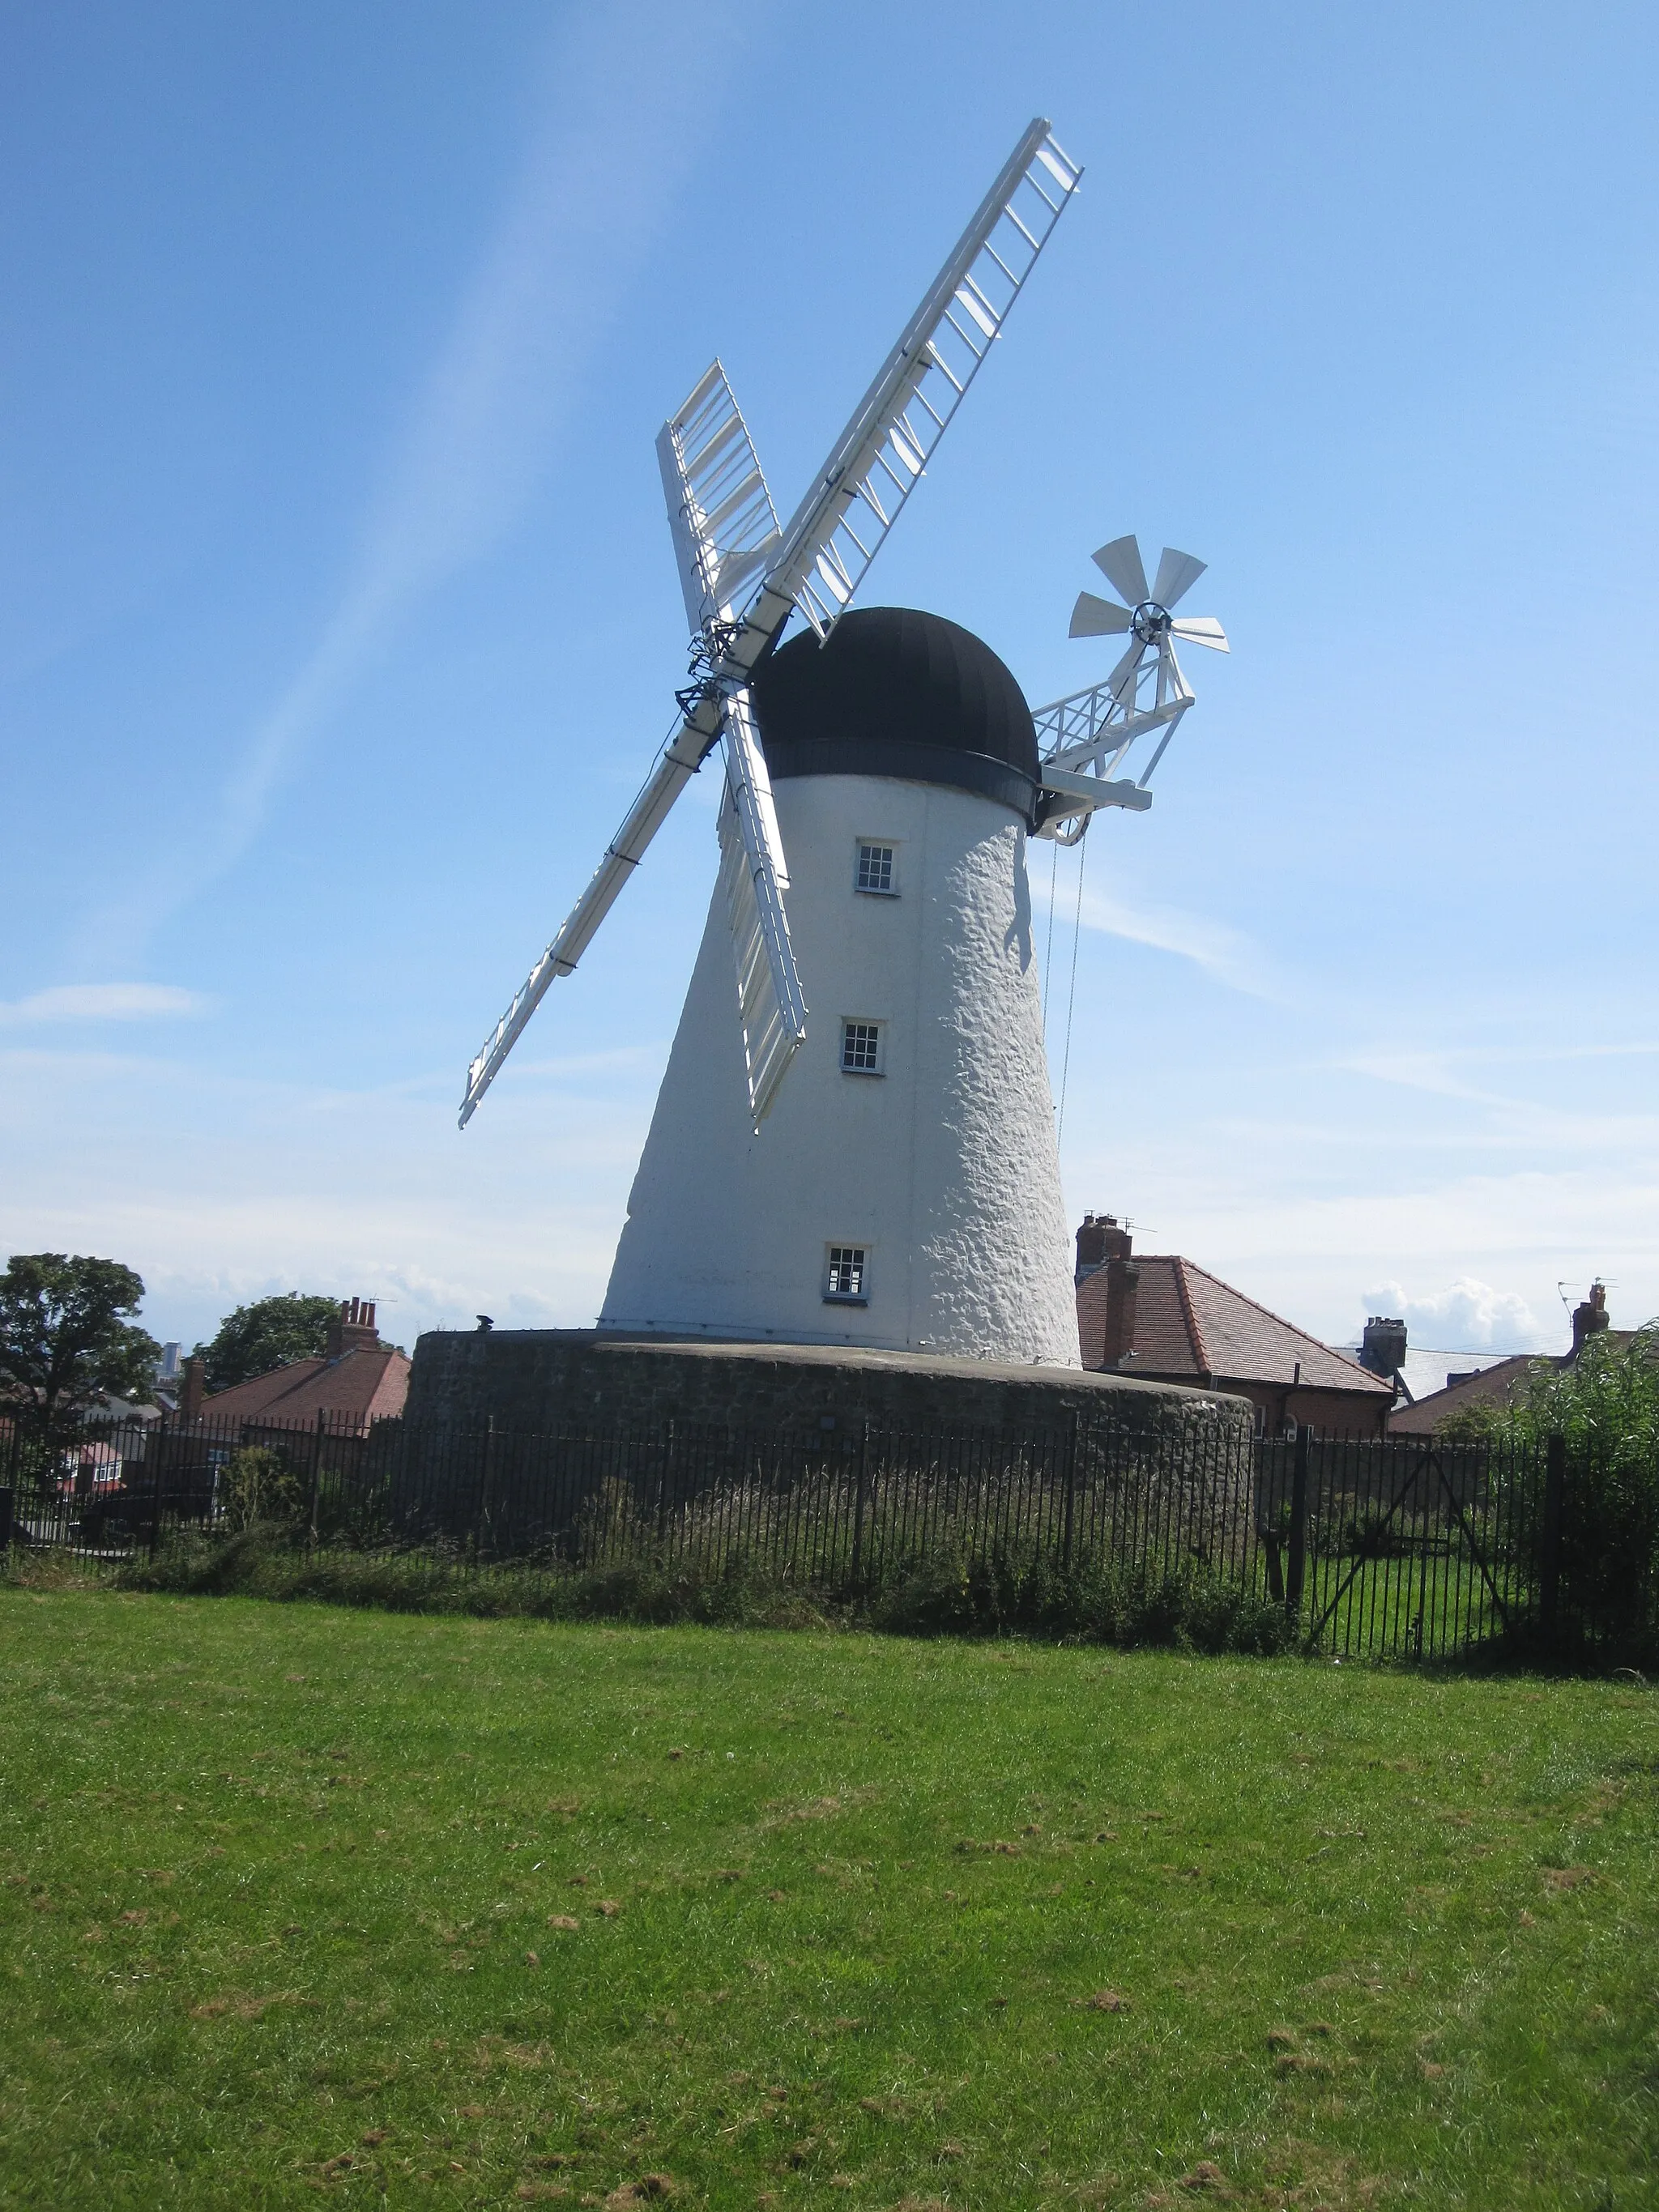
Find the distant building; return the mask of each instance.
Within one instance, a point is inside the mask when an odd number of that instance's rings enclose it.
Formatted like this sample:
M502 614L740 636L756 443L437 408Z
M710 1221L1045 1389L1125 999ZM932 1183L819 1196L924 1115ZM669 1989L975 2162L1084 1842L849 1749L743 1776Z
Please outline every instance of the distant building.
M338 1317L329 1324L324 1356L295 1361L211 1395L202 1395L200 1361L187 1361L179 1411L187 1422L198 1418L214 1425L288 1430L315 1425L320 1413L332 1433L364 1433L373 1421L401 1414L407 1395L410 1361L400 1350L380 1343L375 1323L375 1304L354 1298L342 1304Z
M1249 1398L1256 1407L1258 1429L1271 1433L1303 1422L1329 1433L1382 1433L1395 1395L1393 1381L1367 1371L1357 1360L1339 1353L1180 1255L1133 1255L1131 1237L1113 1215L1087 1216L1077 1234L1077 1301L1084 1366L1224 1391Z
M1397 1409L1389 1422L1390 1434L1431 1435L1449 1418L1481 1407L1506 1407L1519 1401L1534 1370L1559 1370L1571 1367L1590 1338L1607 1333L1612 1343L1628 1343L1633 1331L1610 1331L1604 1285L1598 1279L1572 1314L1572 1346L1565 1355L1517 1355L1500 1359L1474 1372L1449 1374L1446 1386Z

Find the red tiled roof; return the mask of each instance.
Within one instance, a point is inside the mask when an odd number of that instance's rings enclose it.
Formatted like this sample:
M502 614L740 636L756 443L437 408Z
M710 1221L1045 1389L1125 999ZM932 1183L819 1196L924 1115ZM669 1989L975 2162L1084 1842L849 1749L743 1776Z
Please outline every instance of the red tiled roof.
M410 1364L406 1355L391 1347L348 1349L336 1359L316 1358L297 1361L204 1398L201 1417L211 1422L261 1421L274 1426L299 1426L314 1421L319 1411L336 1419L352 1416L363 1422L401 1414L406 1399Z
M1392 1386L1180 1255L1135 1255L1139 1275L1132 1358L1122 1371L1178 1380L1209 1377L1218 1389L1234 1382L1294 1387L1299 1366L1299 1387L1392 1397ZM1104 1338L1108 1267L1087 1276L1077 1296L1085 1361L1097 1358Z

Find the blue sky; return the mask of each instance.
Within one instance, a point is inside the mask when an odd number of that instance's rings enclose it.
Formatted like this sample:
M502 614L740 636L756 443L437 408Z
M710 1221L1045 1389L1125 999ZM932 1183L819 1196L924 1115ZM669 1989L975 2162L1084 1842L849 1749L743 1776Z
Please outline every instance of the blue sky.
M1659 1312L1653 720L1659 556L1659 136L1652 128L1659 21L1634 8L1427 6L680 7L420 4L26 6L0 8L0 1250L92 1250L139 1267L155 1333L192 1341L237 1300L289 1286L373 1296L400 1341L437 1322L586 1323L597 1308L713 878L712 790L695 786L575 978L556 988L465 1137L453 1126L464 1067L591 870L668 724L684 631L651 441L662 417L720 351L787 510L1025 121L1048 113L1085 185L865 592L868 602L927 605L980 631L1041 702L1103 673L1109 648L1065 635L1092 547L1129 529L1211 562L1188 606L1224 621L1233 656L1192 655L1200 701L1159 772L1152 814L1102 822L1086 842L1062 1144L1069 1206L1127 1212L1146 1249L1180 1250L1334 1340L1384 1304L1449 1349L1564 1341L1559 1288L1604 1274L1618 1322ZM1056 1085L1065 1058L1077 860L1060 857L1050 1018Z

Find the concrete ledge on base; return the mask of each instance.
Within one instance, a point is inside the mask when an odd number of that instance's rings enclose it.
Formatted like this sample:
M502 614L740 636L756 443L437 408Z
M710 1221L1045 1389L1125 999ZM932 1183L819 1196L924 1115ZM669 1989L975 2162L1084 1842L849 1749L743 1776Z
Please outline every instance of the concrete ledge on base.
M1051 1434L1076 1418L1142 1434L1183 1428L1196 1420L1244 1437L1254 1425L1254 1409L1243 1397L1095 1371L842 1347L636 1338L610 1332L491 1329L465 1333L430 1332L417 1340L404 1417L412 1425L472 1429L492 1419L498 1431L529 1435L590 1426L608 1431L655 1429L671 1419L714 1427L789 1431L869 1423L886 1430L963 1430L1011 1437Z

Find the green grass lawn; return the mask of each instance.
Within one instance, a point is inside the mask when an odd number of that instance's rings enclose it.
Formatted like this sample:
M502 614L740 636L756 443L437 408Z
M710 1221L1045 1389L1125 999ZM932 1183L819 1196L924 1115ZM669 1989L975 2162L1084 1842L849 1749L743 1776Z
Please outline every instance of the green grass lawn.
M561 1626L218 1601L0 1591L0 2202L39 2206L442 2205L625 2204L672 2190L683 2206L1372 2205L1622 2208L1659 2204L1658 1704L1637 1685L1434 1678L1317 1665L826 1635Z

